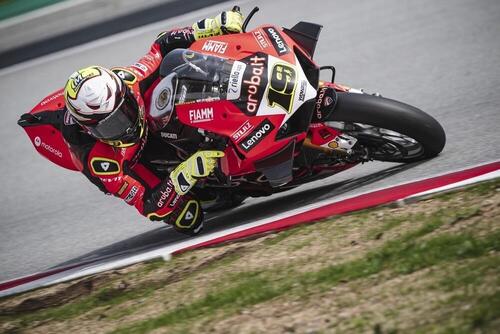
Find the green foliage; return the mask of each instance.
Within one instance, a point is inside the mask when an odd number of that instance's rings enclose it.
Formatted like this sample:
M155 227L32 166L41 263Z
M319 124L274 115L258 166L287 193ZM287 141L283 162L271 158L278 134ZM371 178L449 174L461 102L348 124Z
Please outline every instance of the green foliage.
M112 333L145 333L160 327L177 324L192 320L198 317L207 316L211 315L220 310L227 310L231 309L232 312L247 306L257 304L268 300L283 294L289 287L285 285L275 284L264 278L258 276L248 275L240 282L235 286L225 289L211 292L201 299L185 306L181 306L158 317L140 322L131 326L125 327Z
M362 231L371 246L354 259L338 263L334 254L325 254L318 263L328 263L317 269L304 273L301 267L314 259L315 254L270 267L266 266L256 269L246 269L227 272L196 297L151 318L124 325L114 333L144 333L167 325L171 331L187 332L190 321L201 320L208 323L217 317L230 315L249 307L277 298L296 298L303 301L340 284L367 282L367 278L379 274L385 278L407 275L426 268L434 268L427 289L441 292L452 297L442 301L443 312L448 313L442 324L428 323L416 327L413 331L456 333L492 330L492 325L500 316L500 295L498 291L470 291L469 286L484 286L491 277L500 277L500 231L493 229L487 234L478 234L472 227L458 228L454 226L462 221L482 216L481 208L465 201L463 205L447 208L445 201L454 198L452 193L438 199L444 203L440 208L425 213L394 215L388 215L374 227ZM18 316L16 320L8 317L0 319L15 322L21 329L39 321L63 321L107 307L120 305L107 311L105 315L113 320L140 311L140 303L133 303L126 308L121 305L129 301L144 300L153 295L162 297L166 290L161 290L167 282L161 280L145 282L119 290L111 284L87 297L81 298L69 304ZM178 257L167 263L160 260L150 262L136 272L128 274L124 277L140 277L152 273L162 267L171 268L181 266L190 274L182 282L182 290L189 290L200 281L195 276L206 277L234 264L246 254L238 249L234 249L195 267L188 267L194 253ZM347 234L352 226L346 223L336 229L331 228L335 221L330 221L289 229L263 241L261 245L271 257L274 249L283 250L282 244L286 240L287 251L296 251L318 242L330 242L327 233ZM382 325L372 323L372 319L364 314L358 314L348 321L351 330L360 331L389 332ZM497 189L499 181L480 185L460 194L464 197L471 196L488 196ZM359 228L367 218L372 220L376 210L366 210L360 214L349 214L350 222ZM397 227L400 234L385 242L372 242L382 234ZM399 315L396 309L389 313L386 309L383 313L386 318L396 319ZM321 241L305 235L320 230ZM494 282L500 287L500 278ZM390 331L396 332L397 328L390 327ZM410 287L406 293L412 293ZM468 308L461 309L466 304Z

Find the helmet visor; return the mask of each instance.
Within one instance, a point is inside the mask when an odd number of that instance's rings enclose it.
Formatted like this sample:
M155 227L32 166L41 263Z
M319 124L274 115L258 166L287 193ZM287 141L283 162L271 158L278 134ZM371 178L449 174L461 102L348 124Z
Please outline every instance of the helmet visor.
M128 88L126 90L125 95L119 107L104 119L95 124L85 126L92 136L98 139L109 141L130 141L140 125L138 105L135 99L132 95Z

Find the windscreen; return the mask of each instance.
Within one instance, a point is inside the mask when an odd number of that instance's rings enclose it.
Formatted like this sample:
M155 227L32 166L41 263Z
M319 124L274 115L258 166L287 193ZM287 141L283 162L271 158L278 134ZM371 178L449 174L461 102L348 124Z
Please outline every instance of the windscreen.
M213 56L209 56L185 49L176 49L169 53L164 59L161 66L160 73L163 78L175 73L176 83L176 87L174 104L181 104L196 101L225 99L227 94L228 80L232 67L233 61Z

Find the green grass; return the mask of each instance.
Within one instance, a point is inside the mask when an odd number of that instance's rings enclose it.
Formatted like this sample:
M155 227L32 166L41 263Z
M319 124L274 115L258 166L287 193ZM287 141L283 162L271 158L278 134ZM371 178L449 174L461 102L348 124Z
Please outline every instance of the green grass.
M44 7L50 5L63 1L64 0L2 0L0 3L0 20L6 19L15 16Z
M1 316L0 321L3 322L9 320L11 321L16 320L20 326L25 327L31 323L49 320L62 321L76 317L103 306L117 305L130 300L144 298L152 294L158 288L163 285L159 283L154 284L146 284L135 287L133 289L125 290L106 288L101 289L94 294L64 305L58 307L43 309L39 311L12 316Z
M486 274L492 272L494 273L500 271L500 256L484 256L486 257L481 257L472 261L467 261L448 273L447 275L436 282L436 287L445 291L450 292L463 287L470 287L479 286L483 281ZM498 280L497 284L500 285L500 276L496 276ZM474 267L474 271L470 269Z
M237 285L221 291L215 291L206 295L205 297L191 304L179 307L153 319L149 319L113 332L114 333L145 333L158 328L190 321L198 317L209 316L222 309L233 312L245 307L263 302L283 294L289 287L282 284L276 284L264 278L249 275Z
M406 234L395 240L388 241L375 251L370 252L364 257L336 265L329 266L315 272L303 274L288 272L286 276L279 272L271 270L263 273L242 273L230 276L233 282L239 281L238 285L226 289L222 288L209 294L202 299L170 311L154 319L149 319L134 325L122 328L114 333L143 333L160 327L178 324L199 317L206 317L214 314L217 310L231 308L233 312L245 306L253 305L293 292L292 282L299 282L302 289L314 291L318 286L330 287L340 283L368 277L386 269L392 271L396 275L406 274L445 262L482 256L491 251L500 251L500 232L489 235L483 239L478 239L473 235L466 233L456 235L450 234L443 234L424 240L417 239L434 231L447 222L454 221L476 214L476 210L459 210L453 214L448 212L444 219L437 217L431 217L429 222L415 231ZM363 321L355 326L361 326Z
M424 323L414 328L414 332L468 333L474 331L492 331L492 325L500 316L500 296L497 290L479 291L476 287L483 287L496 276L496 286L500 286L500 231L493 230L483 236L478 236L473 226L469 224L462 228L451 228L459 222L479 216L482 212L480 207L464 202L464 206L448 208L446 204L434 211L414 214L388 215L375 228L363 230L363 234L368 240L379 239L379 235L396 228L402 233L389 240L370 243L370 248L355 259L337 263L333 253L330 263L327 253L322 259L327 264L317 270L304 273L300 268L315 258L292 260L271 267L224 272L219 269L229 267L242 258L247 249L233 249L191 267L186 265L197 260L195 253L187 253L166 263L161 260L149 262L138 271L127 274L120 278L141 277L163 267L163 274L170 268L181 267L180 274L174 276L182 279L179 289L188 293L191 286L200 283L196 275L208 276L212 273L225 272L218 279L210 282L210 288L201 295L151 318L123 325L113 333L145 333L155 329L168 326L171 331L186 332L193 321L202 321L208 324L216 318L229 316L249 307L280 298L296 298L301 301L307 301L340 284L368 284L366 278L381 274L384 279L407 275L426 268L435 268L426 277L430 279L425 288L451 296L442 302L442 323ZM170 277L158 277L157 281L140 283L120 290L108 286L91 295L62 306L13 317L0 317L0 321L13 321L20 328L25 328L37 322L64 321L91 312L93 317L103 306L116 306L129 301L145 300L154 295L156 299L169 298L167 290L161 289L170 283ZM349 223L333 228L326 222L289 229L263 241L261 245L271 257L274 247L295 251L321 241L305 235L329 226L328 233L338 233L349 228ZM355 331L387 332L386 324L375 325L369 315L359 314L348 320L348 327ZM114 307L105 312L106 318L115 319L135 313L140 314L142 303L136 302L126 307ZM497 189L497 183L482 184L462 194L465 198L473 194L486 196ZM349 215L356 227L376 211L363 211L361 216ZM398 319L398 311L384 312L387 318ZM422 289L409 286L403 293L407 294L414 293L413 289ZM461 309L466 303L471 307ZM300 234L300 238L289 238Z
M285 230L278 233L273 237L266 239L264 242L265 245L270 246L275 245L283 241L289 237L296 234L300 232L304 227L300 226L299 227L291 228Z
M394 228L399 226L409 218L405 216L406 217L397 217L393 218L391 217L387 219L384 220L384 224L380 227L374 228L368 231L367 236L368 239L380 239L383 234L384 233Z

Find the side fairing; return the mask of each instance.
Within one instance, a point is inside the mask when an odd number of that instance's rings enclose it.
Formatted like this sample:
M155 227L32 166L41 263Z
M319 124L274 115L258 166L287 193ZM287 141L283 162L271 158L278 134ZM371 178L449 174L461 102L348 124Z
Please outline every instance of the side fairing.
M38 104L28 113L23 114L19 120L18 123L25 131L34 147L43 157L64 168L76 171L82 170L77 161L70 152L68 145L66 144L60 131L61 126L65 123L69 124L74 121L67 114L64 105L63 90L61 89L48 96Z

